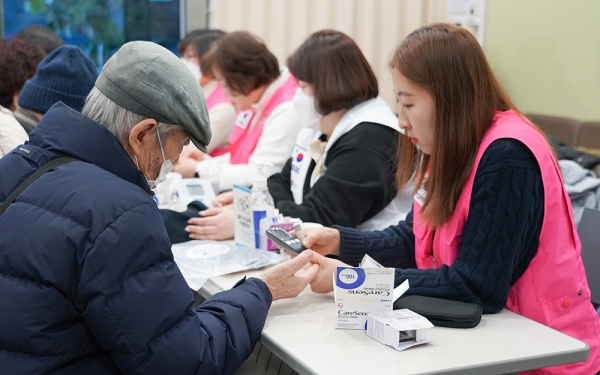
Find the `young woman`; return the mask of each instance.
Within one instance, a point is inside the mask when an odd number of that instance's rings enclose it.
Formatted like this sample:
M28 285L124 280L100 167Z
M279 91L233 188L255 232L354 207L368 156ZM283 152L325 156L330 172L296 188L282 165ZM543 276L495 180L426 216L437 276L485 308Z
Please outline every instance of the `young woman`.
M299 81L299 88L294 99L294 104L303 128L298 135L291 155L281 172L270 177L268 181L268 187L278 209L284 215L329 226L334 224L369 229L382 229L393 223L397 223L409 211L412 200L410 192L403 199L397 198L394 183L395 167L395 153L399 129L396 116L378 95L378 84L372 69L354 41L340 31L325 30L313 33L289 58L287 64L291 72ZM219 218L225 219L224 208L216 208L203 213L203 218L191 219L188 229L193 239L216 239L223 239L233 236L233 216L230 212L229 226L218 232L218 218L209 213L221 214ZM220 196L218 200L221 204L231 204L232 194Z
M339 260L320 257L321 273L312 286L314 291L325 292L332 290L332 273L335 266L346 263L356 265L366 253L387 266L396 267L396 285L408 279L411 286L407 293L479 303L487 314L506 308L585 342L590 346L590 358L583 362L544 369L538 372L545 374L596 374L600 369L600 319L592 306L569 199L564 187L556 159L544 135L516 110L494 76L478 43L466 30L451 25L435 24L419 29L410 34L396 50L390 64L396 97L399 103L399 124L406 132L400 136L398 153L400 160L397 175L398 186L403 186L412 178L417 187L412 211L403 222L379 232L363 232L343 227L309 230L303 245L322 254L339 254ZM413 154L416 147L419 153L416 169L405 156Z
M236 111L230 100L224 95L222 86L216 80L212 71L214 60L209 52L212 45L226 34L222 30L204 29L191 31L177 46L178 52L182 60L198 80L204 95L209 113L212 134L211 141L207 147L208 155L217 156L227 152L229 144L229 138L233 130L236 115ZM199 151L191 142L183 151Z
M378 95L378 84L372 69L354 41L340 31L324 30L312 34L288 60L288 68L299 81L300 89L295 100L297 110L304 126L298 136L291 156L281 173L272 176L267 183L279 211L285 215L329 226L334 224L367 229L381 229L398 222L400 205L397 199L391 204L397 194L393 181L396 167L394 154L399 130L396 116ZM411 198L405 198L404 215L410 208Z
M182 157L173 171L181 173L185 177L191 177L195 174L202 178L218 178L221 190L231 190L234 184L251 187L255 176L262 172L268 176L280 171L288 157L300 127L292 101L297 88L297 82L287 69L280 70L276 57L254 35L240 31L227 34L220 39L209 53L214 62L213 73L223 88L223 92L232 102L238 113L230 140L229 152L214 158L209 158L196 154L189 158Z

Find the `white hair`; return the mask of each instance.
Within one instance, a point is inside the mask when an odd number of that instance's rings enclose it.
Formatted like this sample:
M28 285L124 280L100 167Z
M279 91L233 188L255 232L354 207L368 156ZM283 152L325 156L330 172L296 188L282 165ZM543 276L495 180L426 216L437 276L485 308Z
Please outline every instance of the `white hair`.
M81 113L105 127L113 134L122 145L128 144L127 138L135 125L140 122L148 118L137 114L136 114L120 106L107 97L95 87L94 87L87 97ZM161 142L164 144L173 131L181 127L177 125L172 125L158 122L157 127Z

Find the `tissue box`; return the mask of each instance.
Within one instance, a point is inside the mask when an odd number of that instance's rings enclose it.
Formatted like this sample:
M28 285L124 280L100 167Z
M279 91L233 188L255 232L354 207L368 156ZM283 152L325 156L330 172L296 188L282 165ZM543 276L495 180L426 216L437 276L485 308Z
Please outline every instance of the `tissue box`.
M433 327L433 324L419 314L407 309L402 309L387 312L369 313L367 319L367 335L371 337L385 345L392 347L398 350L402 350L415 345L425 343L428 341L426 337L426 329Z
M342 329L364 329L368 314L372 312L392 311L394 283L394 276L395 270L392 268L369 268L347 267L337 267L334 277L334 291L336 311L335 328Z

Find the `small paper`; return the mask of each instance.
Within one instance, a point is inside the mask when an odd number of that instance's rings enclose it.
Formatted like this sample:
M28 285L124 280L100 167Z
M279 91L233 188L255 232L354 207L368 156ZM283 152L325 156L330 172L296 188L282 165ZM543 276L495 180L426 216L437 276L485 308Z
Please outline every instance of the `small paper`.
M393 294L393 302L394 302L404 294L409 288L409 281L408 279L404 281L404 282L394 289Z
M358 267L365 268L385 268L381 264L376 261L371 257L369 255L365 254ZM394 302L406 292L409 288L409 281L405 280L404 282L394 289L393 294L392 302Z

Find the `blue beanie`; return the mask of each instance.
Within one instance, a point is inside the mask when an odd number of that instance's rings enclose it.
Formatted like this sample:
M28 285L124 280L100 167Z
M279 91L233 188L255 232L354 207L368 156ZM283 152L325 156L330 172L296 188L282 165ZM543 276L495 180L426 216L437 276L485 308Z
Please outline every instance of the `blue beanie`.
M77 46L64 45L51 52L38 66L36 75L26 82L19 95L18 102L19 106L39 113L44 114L56 103L60 101L81 113L86 97L94 86L97 75L97 69L93 62Z

